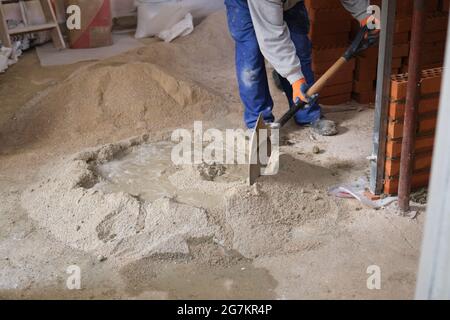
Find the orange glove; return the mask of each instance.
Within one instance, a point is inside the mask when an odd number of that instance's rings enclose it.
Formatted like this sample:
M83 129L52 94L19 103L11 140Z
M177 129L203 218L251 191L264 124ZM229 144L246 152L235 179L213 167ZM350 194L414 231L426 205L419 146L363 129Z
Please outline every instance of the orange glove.
M307 96L306 91L308 90L308 86L306 82L305 78L301 78L292 84L293 94L293 99L294 103L297 103L297 100L303 101L303 102L307 103L309 102L309 98Z
M361 27L368 26L369 28L369 35L366 35L365 39L366 38L369 36L378 36L380 32L380 30L375 27L380 25L380 21L373 16L371 15L370 15L368 16L360 22Z

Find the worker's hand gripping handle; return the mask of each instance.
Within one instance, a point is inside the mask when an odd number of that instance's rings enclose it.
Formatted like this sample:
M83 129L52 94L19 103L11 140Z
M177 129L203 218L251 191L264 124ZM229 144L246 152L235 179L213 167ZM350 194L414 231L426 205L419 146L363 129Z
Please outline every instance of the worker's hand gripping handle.
M320 78L320 79L316 81L314 85L307 91L307 96L312 97L320 92L327 84L330 79L340 70L342 66L346 64L347 60L342 57ZM298 111L305 108L306 104L305 102L299 100L293 107L280 118L278 122L281 127L285 125Z
M322 89L327 85L330 79L334 77L345 64L352 59L359 53L376 44L379 39L369 36L370 32L367 25L361 28L354 40L350 46L341 58L330 68L323 74L307 92L307 96L312 97L315 95L319 94ZM305 108L306 104L305 102L299 101L286 113L281 117L278 123L281 127L285 125L299 110Z

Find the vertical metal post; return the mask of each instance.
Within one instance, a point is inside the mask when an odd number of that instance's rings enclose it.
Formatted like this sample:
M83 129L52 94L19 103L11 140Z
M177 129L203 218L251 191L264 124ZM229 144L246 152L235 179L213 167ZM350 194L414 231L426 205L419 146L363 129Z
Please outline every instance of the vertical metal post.
M410 209L410 199L412 175L414 164L416 126L418 105L420 98L421 74L421 63L422 45L425 23L425 0L414 0L414 6L411 35L408 75L408 81L403 133L401 160L400 167L399 190L399 206L402 212L408 212Z
M397 0L382 0L381 23L381 27L379 51L378 69L375 110L374 130L373 141L373 153L371 159L370 170L371 168L370 189L375 194L382 194L384 187L385 161L388 118L388 110L390 95L390 88L392 65L392 56L396 8Z
M445 65L442 85L436 137L436 142L434 150L428 205L421 255L416 295L416 299L435 299L450 300L450 294L450 186L450 136L448 132L448 119L450 119L450 67L450 24L447 37Z

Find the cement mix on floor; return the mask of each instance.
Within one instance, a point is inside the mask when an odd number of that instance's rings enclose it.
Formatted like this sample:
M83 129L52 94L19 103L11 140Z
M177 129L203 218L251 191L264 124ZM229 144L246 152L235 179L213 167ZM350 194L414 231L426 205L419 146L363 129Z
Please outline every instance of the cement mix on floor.
M151 40L145 41L145 47L106 60L61 67L40 68L35 53L29 52L0 79L1 112L0 117L0 298L141 298L156 299L179 298L364 298L413 298L424 215L420 213L414 220L397 216L394 208L367 209L355 200L336 199L328 194L328 188L343 183L350 183L368 175L368 160L372 145L373 109L353 104L326 115L339 124L340 134L335 137L319 137L308 128L289 124L283 131L279 174L263 177L252 187L246 185L244 168L233 166L212 169L207 165L176 166L167 159L171 133L178 128L192 129L193 121L202 120L205 128L243 128L242 113L234 73L233 44L227 33L224 12L205 19L192 34L168 44ZM368 290L368 267L378 265L383 273L381 290ZM81 290L68 290L69 266L78 266L81 271ZM286 97L274 88L275 115L285 111Z

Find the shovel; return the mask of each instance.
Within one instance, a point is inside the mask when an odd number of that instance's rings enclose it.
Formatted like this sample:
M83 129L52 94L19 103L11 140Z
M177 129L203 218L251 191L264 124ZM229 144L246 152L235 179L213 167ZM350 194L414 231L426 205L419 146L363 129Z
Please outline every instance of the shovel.
M300 110L307 108L308 104L302 101L297 101L277 122L266 124L263 119L262 112L258 117L250 142L250 152L248 173L249 177L248 182L252 186L260 176L265 174L265 164L261 160L261 153L267 152L268 159L272 157L271 142L271 131L275 129L280 129ZM352 43L343 55L315 83L307 92L307 96L312 98L312 102L317 98L320 92L328 83L341 69L348 62L361 52L374 45L378 42L378 37L371 35L367 26L363 26L360 30Z

